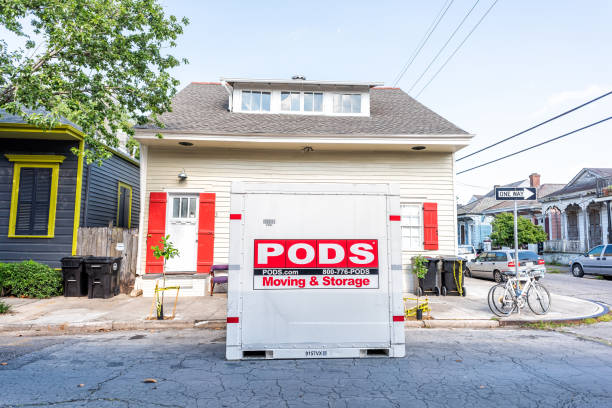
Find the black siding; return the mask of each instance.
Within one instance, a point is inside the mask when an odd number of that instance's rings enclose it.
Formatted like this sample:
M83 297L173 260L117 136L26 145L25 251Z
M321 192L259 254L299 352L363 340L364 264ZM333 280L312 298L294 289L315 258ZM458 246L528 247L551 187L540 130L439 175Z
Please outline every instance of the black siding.
M114 154L111 158L105 160L101 166L94 164L84 164L84 169L82 201L81 226L92 227L107 227L111 220L116 225L118 194L118 181L132 186L131 228L138 228L140 204L140 171L137 165Z
M76 156L69 150L73 147L78 147L78 142L39 140L0 139L0 262L17 262L30 259L56 267L60 267L60 258L71 255L72 243L76 178L78 161ZM9 162L4 154L52 154L63 155L67 158L59 166L58 198L56 210L56 217L54 238L8 238L8 232L14 163Z

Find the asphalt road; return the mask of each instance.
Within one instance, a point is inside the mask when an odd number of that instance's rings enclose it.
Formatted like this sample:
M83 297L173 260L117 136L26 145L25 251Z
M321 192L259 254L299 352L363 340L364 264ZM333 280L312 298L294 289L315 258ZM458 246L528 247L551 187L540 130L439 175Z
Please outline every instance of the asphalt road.
M608 306L612 306L612 280L606 280L596 276L585 275L582 279L574 277L568 272L555 274L551 273L546 275L542 282L546 285L550 292L559 294L569 296L606 303ZM546 267L549 269L553 268L565 271L569 268L565 267Z
M372 359L255 361L229 362L224 360L224 331L192 330L154 332L114 332L83 336L23 337L0 335L0 362L8 363L0 366L0 406L133 407L294 407L305 406L324 407L479 407L483 406L554 407L612 407L612 345L564 333L519 329L471 330L415 329L407 331L407 357L400 359L376 358ZM144 383L145 378L153 378L157 383Z

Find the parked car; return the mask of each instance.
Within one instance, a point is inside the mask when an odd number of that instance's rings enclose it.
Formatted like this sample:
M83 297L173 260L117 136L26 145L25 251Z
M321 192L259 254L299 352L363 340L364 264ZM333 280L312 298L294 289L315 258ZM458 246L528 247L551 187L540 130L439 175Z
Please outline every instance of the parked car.
M600 245L595 247L586 253L571 260L569 264L570 271L574 277L582 277L586 274L600 275L605 276L612 276L612 245L608 244L609 245Z
M468 261L472 261L477 257L477 253L475 248L471 245L459 245L458 250L458 256L463 258L467 260Z
M472 262L467 263L465 272L467 276L489 278L501 283L504 279L504 275L515 275L514 250L497 250L495 251L485 251ZM545 275L546 271L544 258L539 257L534 251L519 250L519 271L523 272L528 269L533 269L536 279L540 279Z

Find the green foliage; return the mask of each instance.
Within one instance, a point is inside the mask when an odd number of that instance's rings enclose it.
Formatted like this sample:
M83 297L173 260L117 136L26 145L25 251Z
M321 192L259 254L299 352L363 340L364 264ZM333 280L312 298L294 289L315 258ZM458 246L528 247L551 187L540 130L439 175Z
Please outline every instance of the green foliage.
M0 302L0 314L4 314L9 312L10 310L10 305L7 304L1 301Z
M492 231L490 238L495 245L513 247L514 245L514 216L510 213L503 213L496 216L492 224ZM519 216L518 219L518 237L519 245L538 243L547 240L547 235L542 227L534 225L530 220Z
M160 246L152 246L151 248L156 259L162 258L162 257L166 260L171 259L179 255L179 251L174 247L172 242L169 241L170 235L167 235L160 240Z
M421 255L419 255L412 258L413 263L412 271L417 277L417 278L421 279L425 278L426 275L428 270L426 264L427 266L428 261Z
M5 41L0 38L0 109L24 117L28 123L44 128L52 128L59 123L59 117L63 116L80 126L85 134L88 148L85 154L88 161L99 161L110 156L101 144L117 148L119 141L116 134L124 131L129 136L128 147L135 155L137 146L132 137L134 124L153 123L160 127L159 115L171 109L171 98L175 95L178 82L168 71L188 61L179 59L163 51L176 46L176 40L188 23L186 17L179 21L174 15L166 16L158 0L49 0L0 0L0 27L16 35L22 44L10 49Z
M63 282L61 272L53 269L50 267L30 260L19 263L12 263L0 264L0 288L3 295L13 295L18 297L45 298L61 295Z

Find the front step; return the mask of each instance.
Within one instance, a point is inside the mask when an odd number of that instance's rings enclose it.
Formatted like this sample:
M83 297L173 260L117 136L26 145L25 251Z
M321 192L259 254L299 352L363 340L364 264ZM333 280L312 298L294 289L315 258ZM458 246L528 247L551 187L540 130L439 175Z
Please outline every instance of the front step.
M180 274L166 275L165 284L166 287L175 286L180 286L179 297L207 296L209 289L209 283L208 274L199 274L187 273L185 274ZM142 283L143 297L153 297L156 284L157 282L159 287L163 287L163 276L160 274L147 274L142 277ZM168 291L166 295L175 295L175 291Z

